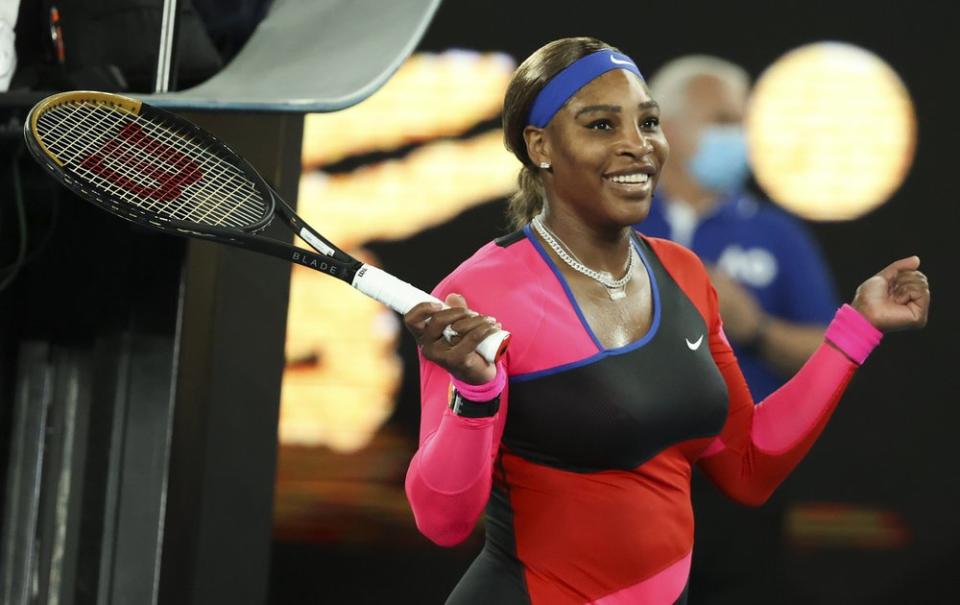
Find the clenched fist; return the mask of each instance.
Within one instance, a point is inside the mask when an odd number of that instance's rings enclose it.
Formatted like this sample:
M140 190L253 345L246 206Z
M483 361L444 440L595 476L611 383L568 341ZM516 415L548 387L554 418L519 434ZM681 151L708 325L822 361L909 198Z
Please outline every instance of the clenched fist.
M920 259L915 256L898 260L861 284L857 290L851 305L882 332L921 328L927 323L930 300L930 291L927 277L919 271Z

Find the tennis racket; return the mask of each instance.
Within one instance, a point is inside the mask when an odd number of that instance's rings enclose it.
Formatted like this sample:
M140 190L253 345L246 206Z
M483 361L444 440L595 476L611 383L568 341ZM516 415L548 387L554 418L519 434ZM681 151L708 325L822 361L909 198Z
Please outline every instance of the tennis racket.
M131 98L102 92L76 91L52 95L33 107L24 126L27 149L52 176L78 195L110 213L143 226L166 233L209 240L278 257L346 281L361 292L403 314L420 302L443 302L376 267L360 262L331 243L305 222L277 194L244 159L215 137L183 118ZM257 234L269 225L276 213L313 251ZM510 333L502 330L482 340L476 351L492 364L501 356L509 343ZM443 334L450 341L456 334L449 325Z

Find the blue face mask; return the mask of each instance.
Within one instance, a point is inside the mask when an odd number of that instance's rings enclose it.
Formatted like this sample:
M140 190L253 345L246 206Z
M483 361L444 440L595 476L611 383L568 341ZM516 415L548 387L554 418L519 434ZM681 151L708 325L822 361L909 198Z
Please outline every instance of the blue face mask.
M745 136L742 127L738 125L714 125L703 130L697 150L688 163L688 169L702 188L718 193L729 193L743 187L750 173Z

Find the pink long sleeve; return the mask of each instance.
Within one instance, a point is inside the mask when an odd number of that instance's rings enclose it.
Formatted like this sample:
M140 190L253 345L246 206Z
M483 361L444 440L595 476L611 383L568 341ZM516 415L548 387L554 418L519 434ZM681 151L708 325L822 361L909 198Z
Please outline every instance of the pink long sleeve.
M419 530L437 544L447 546L461 542L470 534L489 499L493 477L493 464L499 450L508 412L509 379L500 395L500 410L491 418L473 419L456 416L449 409L451 379L447 371L420 355L421 414L419 448L409 466L406 478L406 492ZM545 309L541 281L553 277L540 275L532 268L537 261L536 253L530 250L526 257L515 258L513 253L492 242L480 250L437 286L432 295L442 300L452 292L464 296L470 308L497 318L513 335L510 347L499 362L498 370L507 379L512 372L511 360L524 359L524 350L537 341L536 334Z
M704 452L699 464L724 493L742 503L756 505L762 504L801 460L822 432L859 365L836 347L844 344L824 342L793 378L759 404L754 405L733 353L723 333L721 321L716 317L711 333L711 351L728 387L730 409L727 421L721 433ZM850 331L849 314L852 309L847 308L839 311L826 336ZM879 340L879 332L869 333L872 328L861 325L859 329L876 344Z
M413 510L417 526L423 534L440 546L452 546L462 541L469 535L483 510L490 493L493 461L496 455L506 416L508 386L501 394L499 411L493 417L476 419L456 416L449 410L450 378L447 371L421 357L422 418L420 446L409 467L405 484L407 496ZM507 371L501 364L500 371Z

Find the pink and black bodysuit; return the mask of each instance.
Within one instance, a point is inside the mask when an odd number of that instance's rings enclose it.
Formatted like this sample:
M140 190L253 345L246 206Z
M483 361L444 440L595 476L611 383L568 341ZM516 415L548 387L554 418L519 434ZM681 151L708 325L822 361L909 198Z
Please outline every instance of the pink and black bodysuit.
M698 463L718 487L731 498L752 506L762 503L804 455L820 433L859 363L879 340L879 333L852 308L842 307L827 333L828 339L790 382L755 406L722 329L715 294L703 265L691 252L669 241L638 236L634 242L649 274L653 300L653 320L646 336L624 347L606 350L587 324L564 278L528 227L485 246L438 285L433 294L442 300L450 292L462 293L471 308L497 318L514 338L498 369L508 377L497 414L488 418L464 418L448 410L452 379L446 371L421 357L422 414L419 450L411 462L405 485L419 530L439 545L453 545L466 538L485 509L486 544L447 602L457 604L685 603L694 532L690 495L691 466Z

